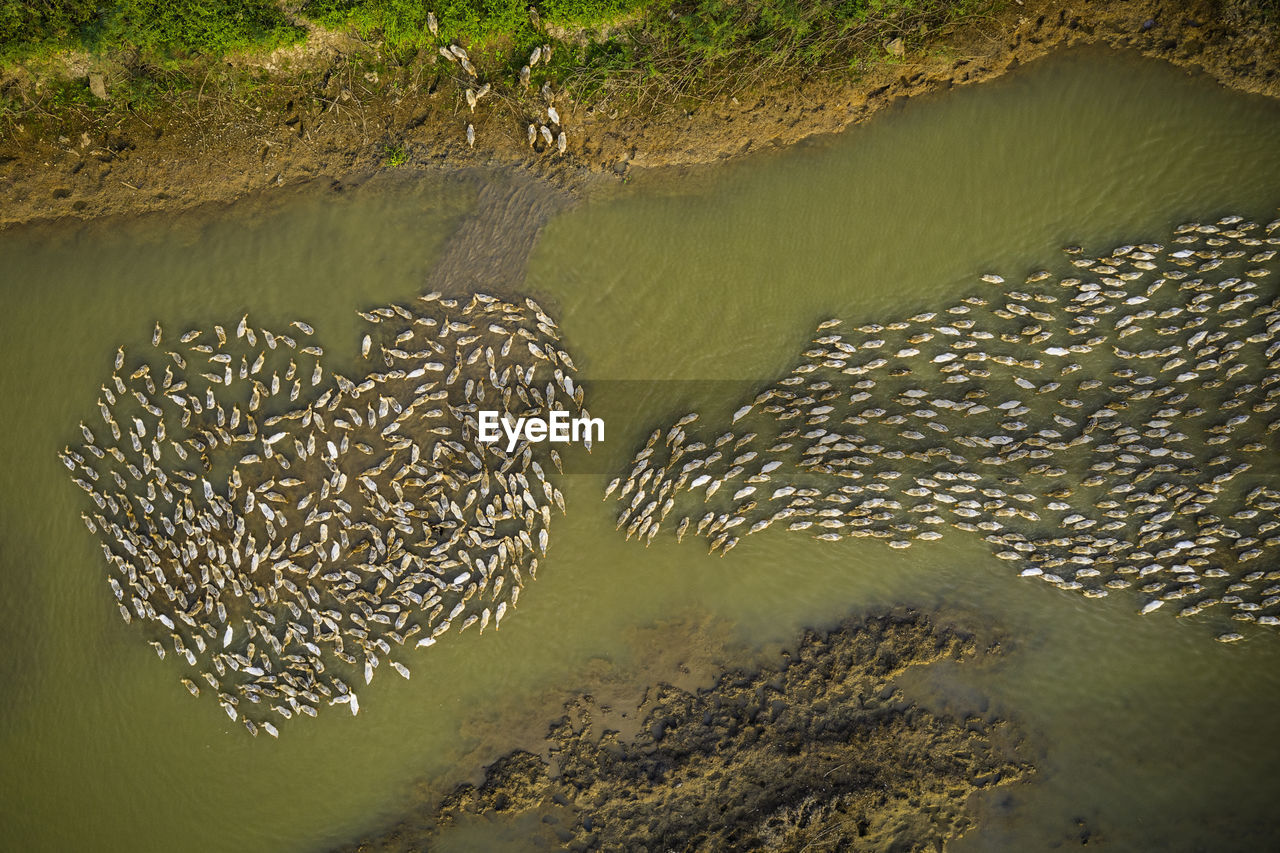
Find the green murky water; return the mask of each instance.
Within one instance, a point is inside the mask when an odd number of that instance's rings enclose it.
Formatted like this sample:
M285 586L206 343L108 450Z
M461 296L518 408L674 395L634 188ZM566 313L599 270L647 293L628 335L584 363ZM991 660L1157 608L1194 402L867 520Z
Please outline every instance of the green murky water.
M720 619L748 644L776 643L854 610L896 603L955 606L1006 627L1011 650L998 664L914 673L907 686L925 701L960 712L989 705L1025 727L1040 771L1030 785L995 791L980 802L981 826L955 849L1040 849L1078 835L1078 818L1115 849L1261 849L1274 833L1274 762L1280 755L1280 643L1265 635L1226 647L1164 610L1142 619L1126 595L1094 602L1018 577L977 539L956 534L897 553L876 542L821 543L768 530L721 559L661 535L649 549L616 535L598 474L567 477L568 518L556 520L551 554L501 631L452 638L418 654L412 682L383 677L361 692L360 717L331 713L283 727L281 740L251 739L209 700L193 701L112 605L98 548L77 518L83 501L55 456L89 415L117 344L148 341L152 324L233 322L247 309L265 326L305 318L333 352L356 352L357 309L415 295L478 194L478 179L380 180L339 195L316 189L212 213L24 230L0 235L0 275L8 299L2 325L3 528L0 534L0 743L5 847L29 850L317 850L379 827L407 803L413 781L455 779L477 756L516 745L526 731L504 731L503 720L523 718L550 685L570 685L602 658L626 667L645 655L696 656L697 634L637 644L632 628L683 613ZM885 320L951 304L987 269L1015 277L1053 261L1068 242L1101 252L1118 243L1164 238L1176 222L1233 213L1269 220L1280 197L1280 107L1133 57L1090 52L1065 54L992 83L904 104L847 133L715 169L648 178L554 218L540 238L519 291L535 294L558 318L609 434L585 470L619 468L651 427L692 406L712 416L733 410L748 380L767 381L787 369L821 317Z

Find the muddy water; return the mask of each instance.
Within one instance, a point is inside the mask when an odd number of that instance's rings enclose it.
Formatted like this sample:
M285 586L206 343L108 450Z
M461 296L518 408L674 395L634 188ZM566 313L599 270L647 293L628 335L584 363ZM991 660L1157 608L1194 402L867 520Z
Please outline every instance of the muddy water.
M550 688L586 684L589 672L696 660L713 643L774 644L854 610L899 603L946 607L1005 627L1009 651L998 664L914 672L906 687L923 702L958 713L994 709L1024 727L1040 771L1030 785L997 791L978 802L980 826L955 849L1037 849L1089 835L1118 849L1260 849L1276 829L1271 799L1280 732L1280 641L1264 635L1227 647L1163 610L1144 618L1124 595L1091 602L1015 575L978 540L956 534L897 553L876 542L821 543L768 530L721 559L661 535L649 549L617 536L599 489L651 427L687 406L723 416L753 384L785 371L817 320L830 315L879 322L941 307L973 291L975 274L992 269L1011 278L1054 261L1063 244L1100 252L1120 243L1162 238L1180 220L1234 213L1269 220L1280 197L1280 108L1132 56L1068 53L982 86L904 104L845 134L712 170L647 178L554 216L540 234L510 217L540 222L559 206L518 188L491 204L479 179L409 181L392 175L340 192L315 187L280 199L176 217L18 231L0 236L0 274L7 297L2 329L0 595L0 821L8 846L33 850L316 850L374 830L414 799L413 783L444 784L472 771L475 759L517 745L542 728L540 702ZM77 517L83 501L54 456L90 415L116 345L148 340L152 323L233 322L247 309L264 325L307 319L338 358L357 347L355 309L412 297L427 279L465 285L471 256L477 280L535 294L559 319L608 434L604 448L572 462L565 490L571 513L554 524L552 553L500 632L458 637L421 652L410 682L382 675L362 692L360 717L331 713L283 727L281 740L251 739L210 701L188 697L172 659L162 662L115 613L96 546ZM526 270L514 248L498 270L470 236L490 220L493 246L534 245ZM635 629L681 614L717 629L637 634ZM492 841L470 832L443 845L485 850Z

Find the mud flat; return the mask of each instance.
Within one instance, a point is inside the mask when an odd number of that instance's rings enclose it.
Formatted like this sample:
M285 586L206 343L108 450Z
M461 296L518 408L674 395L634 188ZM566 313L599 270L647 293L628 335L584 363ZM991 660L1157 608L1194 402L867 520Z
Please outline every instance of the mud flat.
M520 823L528 845L587 850L851 849L937 849L975 824L967 802L974 792L1023 780L1033 772L1015 726L993 714L965 719L938 715L904 698L893 681L908 668L944 661L972 660L999 654L999 640L979 637L917 611L901 609L865 618L851 618L830 631L808 631L798 645L764 666L724 670L709 688L691 690L662 683L650 686L639 706L628 714L585 695L566 704L564 716L550 725L540 754L517 750L487 766L482 783L461 785L436 803L426 804L386 832L346 849L361 851L414 850L449 842L453 831L471 836Z

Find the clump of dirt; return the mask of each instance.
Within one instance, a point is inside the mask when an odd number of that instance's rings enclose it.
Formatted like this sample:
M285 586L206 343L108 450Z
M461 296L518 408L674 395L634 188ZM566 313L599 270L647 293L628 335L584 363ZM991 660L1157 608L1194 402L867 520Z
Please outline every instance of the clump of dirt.
M691 690L662 683L648 689L628 734L599 723L614 711L588 696L572 701L547 733L543 755L517 750L490 764L481 783L460 785L434 807L351 849L362 851L417 850L457 825L541 815L542 843L578 850L899 850L936 849L973 826L966 802L975 791L1020 780L1032 772L1011 724L994 717L957 719L932 713L902 697L893 680L909 667L994 654L997 648L955 627L939 626L918 611L904 610L846 622L833 630L807 633L797 647L769 665L723 671L710 687Z
M225 67L255 72L230 94L205 80L153 111L45 108L52 82L26 72L0 76L0 97L36 105L22 122L0 122L0 227L37 220L176 210L321 177L345 180L389 167L428 169L504 168L526 171L571 191L599 181L622 180L632 169L708 163L781 146L861 122L896 100L989 79L1062 47L1091 44L1130 49L1211 75L1226 86L1275 97L1280 94L1280 33L1259 11L1259 0L1013 0L996 13L930 36L921 51L887 56L870 71L859 75L828 73L776 80L724 97L641 109L604 97L587 104L558 93L556 104L568 134L565 155L539 141L530 149L525 127L545 115L546 104L537 91L510 93L470 112L454 68L431 53L401 63L372 46L335 33L317 30L306 44L261 57L229 57ZM83 57L63 63L63 72L93 73L92 63ZM465 128L475 126L475 148L467 146ZM113 99L112 73L104 84Z

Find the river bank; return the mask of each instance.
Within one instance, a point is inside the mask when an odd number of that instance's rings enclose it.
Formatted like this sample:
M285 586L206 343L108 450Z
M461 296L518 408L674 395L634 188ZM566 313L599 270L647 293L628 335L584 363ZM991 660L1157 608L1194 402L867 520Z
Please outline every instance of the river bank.
M1252 2L1176 2L1145 0L1074 4L1057 0L1013 2L993 16L967 21L961 28L931 36L917 49L886 57L855 78L835 73L783 79L704 101L693 97L678 107L624 108L605 97L579 102L555 95L567 143L567 152L530 149L525 128L547 105L540 93L491 101L472 114L462 97L464 89L436 63L396 67L392 81L353 57L370 47L328 32L300 46L235 61L257 67L272 79L237 102L199 92L169 108L152 112L71 110L50 112L47 120L9 122L0 142L0 227L65 217L85 218L179 210L291 184L328 178L336 189L384 169L513 169L527 172L573 192L600 181L625 180L631 170L712 163L838 131L902 99L989 79L1056 50L1085 44L1135 50L1214 77L1221 85L1272 97L1280 96L1280 59L1275 26L1266 24ZM469 148L464 131L469 123L475 126L476 144Z

